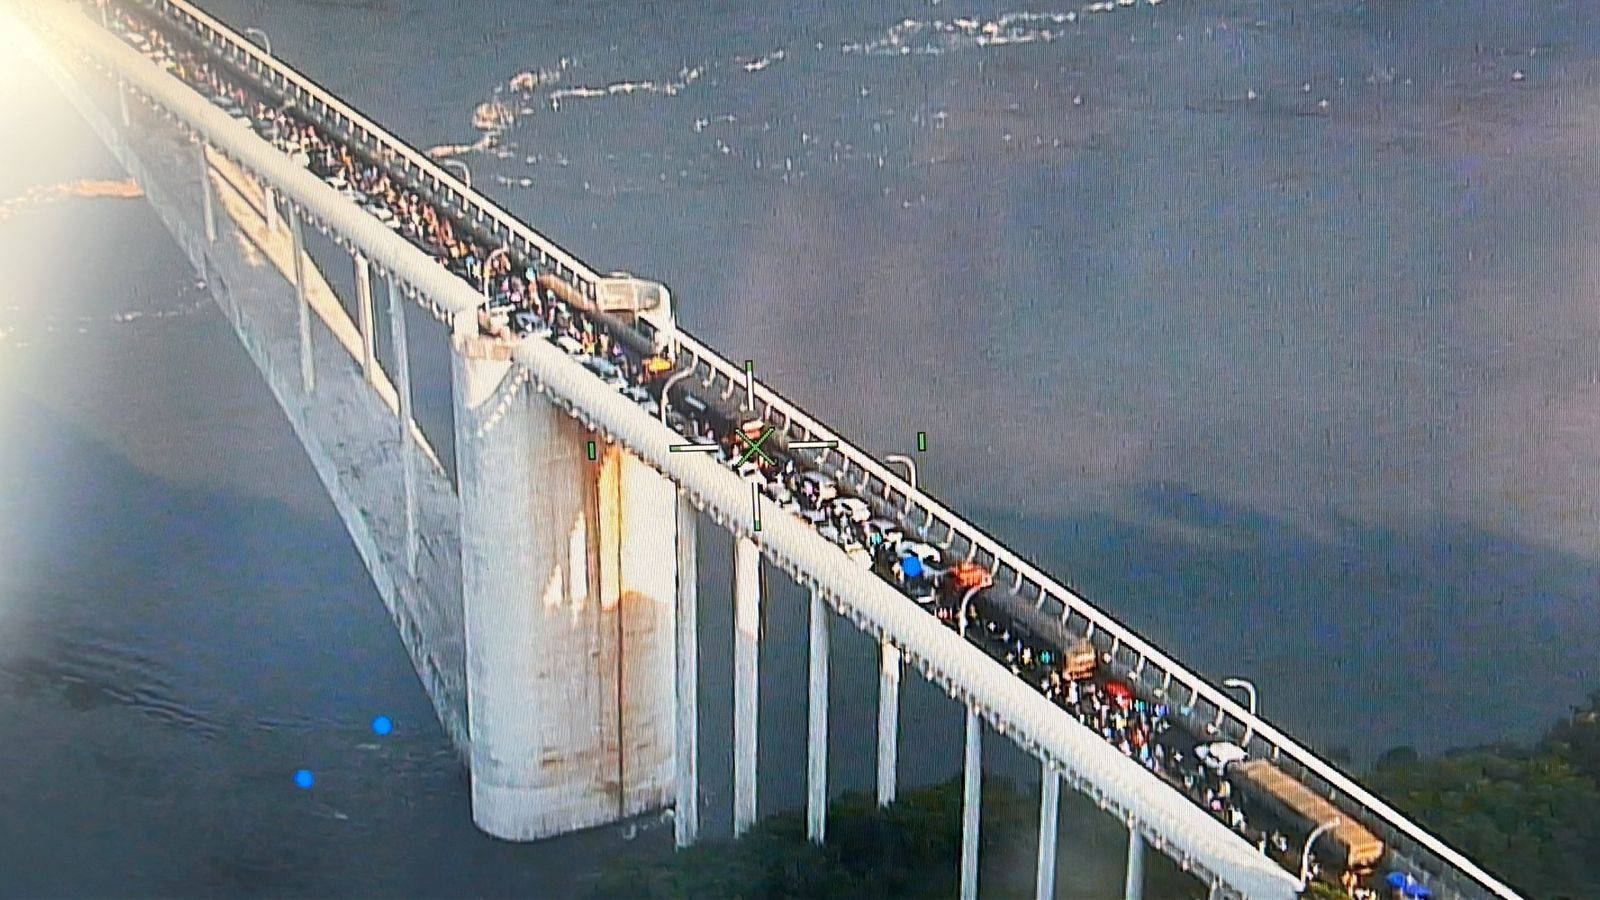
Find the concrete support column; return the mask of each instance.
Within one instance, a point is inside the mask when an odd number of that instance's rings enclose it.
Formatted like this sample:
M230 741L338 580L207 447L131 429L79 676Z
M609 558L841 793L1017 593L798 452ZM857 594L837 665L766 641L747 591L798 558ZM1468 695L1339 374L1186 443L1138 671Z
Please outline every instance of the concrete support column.
M475 823L491 835L511 840L538 840L664 807L673 801L675 566L672 526L676 499L671 484L614 445L594 461L586 450L592 434L521 381L500 343L480 337L471 316L462 316L452 344L455 428L460 501L462 588L469 716L472 810Z
M1046 760L1041 766L1041 796L1036 887L1036 900L1052 900L1055 893L1060 777L1059 772Z
M376 385L376 372L374 342L373 311L370 280L371 274L370 266L365 256L359 252L352 253L358 301L358 321L362 342L362 365L364 377L369 384Z
M758 671L760 618L759 551L753 540L736 536L734 544L735 669L734 676L734 837L742 836L755 822L757 805Z
M406 570L410 577L416 577L417 548L416 507L416 444L412 432L412 397L410 383L409 356L403 294L395 285L393 274L385 276L392 341L394 348L394 382L398 397L397 431L402 462L404 501Z
M961 880L960 893L962 900L976 900L978 883L978 849L981 797L981 743L982 723L975 708L968 706L966 716L965 750L963 780L962 841L960 871Z
M309 302L306 291L304 238L302 221L298 210L291 209L290 217L293 257L293 268L299 319L299 358L304 392L308 395L313 394L315 385Z
M1144 885L1144 865L1145 841L1136 829L1130 827L1124 900L1142 900Z
M902 667L900 650L885 640L881 645L881 663L878 702L877 735L877 802L880 807L887 807L895 801L897 789L897 745L899 690Z
M277 232L279 225L279 221L276 194L272 185L264 182L262 188L265 224L268 232Z
M203 202L203 219L205 234L208 243L215 243L217 236L214 189L211 178L211 168L207 153L207 146L201 139L197 144L197 152L201 178Z
M827 767L829 676L829 654L828 609L820 594L813 591L810 598L809 627L809 646L807 776L807 837L812 843L821 844L825 841L827 798Z
M699 820L698 814L697 691L698 687L696 509L687 496L680 494L677 502L676 525L677 586L676 591L675 802L674 829L676 847L681 849L692 845L697 840Z

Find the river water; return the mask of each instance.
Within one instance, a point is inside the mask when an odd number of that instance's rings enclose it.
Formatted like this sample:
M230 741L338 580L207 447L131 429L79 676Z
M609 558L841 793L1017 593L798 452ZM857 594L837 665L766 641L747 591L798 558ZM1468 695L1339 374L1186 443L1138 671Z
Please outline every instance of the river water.
M1397 743L1432 748L1524 736L1596 685L1594 586L1600 582L1600 339L1596 140L1600 109L1600 3L1141 2L1108 10L982 2L612 4L211 0L225 21L266 28L278 53L418 146L463 145L477 184L600 268L626 268L670 283L689 327L873 450L907 453L924 430L923 483L1204 673L1256 678L1265 712L1320 749L1364 759ZM0 894L567 894L618 855L667 853L667 828L603 829L530 848L492 842L472 830L462 774L342 526L264 384L144 203L66 196L0 206L0 826ZM0 85L0 201L79 179L122 176L43 78L10 66ZM803 612L782 590L770 605L763 713L763 809L798 806ZM727 829L727 687L721 543L705 542L707 814L713 834ZM836 627L835 785L870 786L873 709L871 647ZM908 699L906 781L927 783L957 771L960 714L919 688ZM1101 823L1067 846L1067 885L1086 897L1117 894L1116 835ZM500 104L493 129L474 127L475 108ZM294 789L296 768L318 772L316 790ZM379 713L399 726L380 740L367 725ZM990 740L997 769L1024 769Z

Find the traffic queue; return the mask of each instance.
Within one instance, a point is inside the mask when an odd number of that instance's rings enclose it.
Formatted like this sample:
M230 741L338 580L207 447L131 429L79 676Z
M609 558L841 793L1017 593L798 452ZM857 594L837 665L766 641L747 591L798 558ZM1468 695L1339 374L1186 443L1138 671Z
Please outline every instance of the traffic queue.
M113 24L130 44L203 94L487 296L477 320L482 334L512 340L544 338L653 415L659 415L690 442L716 445L715 455L772 502L803 520L858 563L873 571L1105 739L1285 865L1297 869L1299 846L1286 837L1285 829L1304 829L1308 801L1256 802L1249 798L1291 793L1238 746L1217 739L1203 744L1169 705L1111 676L1111 657L1013 593L995 589L989 570L969 560L946 559L944 548L829 476L811 459L787 447L765 421L735 406L688 391L666 398L666 385L680 369L663 347L595 316L571 287L517 251L492 244L462 216L437 207L421 192L391 175L393 159L373 158L335 138L305 112L254 87L248 74L175 42L125 7L117 7ZM1347 829L1343 841L1361 845L1360 856L1336 860L1335 871L1353 894L1364 894L1383 845ZM1256 826L1256 807L1264 820L1280 824ZM1242 780L1257 788L1251 792L1237 786Z

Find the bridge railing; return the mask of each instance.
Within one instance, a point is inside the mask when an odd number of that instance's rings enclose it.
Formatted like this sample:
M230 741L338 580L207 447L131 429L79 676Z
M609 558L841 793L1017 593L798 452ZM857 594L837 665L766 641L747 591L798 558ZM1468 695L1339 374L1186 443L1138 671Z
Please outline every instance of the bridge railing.
M921 516L921 527L950 553L989 567L998 585L1008 585L1108 652L1121 671L1159 696L1172 697L1175 685L1187 693L1183 703L1192 719L1209 719L1219 733L1249 744L1253 755L1270 757L1285 770L1373 829L1397 853L1444 888L1464 896L1484 895L1519 900L1514 891L1337 769L1111 616L1009 549L758 380L747 378L745 371L681 329L673 336L680 353L693 365L704 386L730 396L749 387L755 410L791 440L836 442L836 449L819 452L818 462L858 493L898 506L910 522ZM598 275L593 269L320 86L185 0L137 0L193 32L220 54L228 56L380 158L386 158L451 202L465 215L593 297Z

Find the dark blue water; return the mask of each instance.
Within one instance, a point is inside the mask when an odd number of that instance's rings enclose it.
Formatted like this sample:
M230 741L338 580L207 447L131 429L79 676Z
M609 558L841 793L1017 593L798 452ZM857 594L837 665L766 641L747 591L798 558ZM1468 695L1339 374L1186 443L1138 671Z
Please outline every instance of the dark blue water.
M1595 130L1600 104L1600 5L1592 3L1160 3L1101 12L985 3L623 4L228 2L213 4L225 20L267 28L279 53L419 146L476 143L478 104L503 103L507 118L467 160L479 184L589 260L667 280L689 326L873 449L904 452L927 430L923 482L1207 674L1257 678L1266 712L1320 748L1437 747L1520 736L1595 686L1600 485ZM137 201L71 200L28 208L0 224L0 664L0 893L564 894L620 852L666 852L659 827L631 842L614 828L531 848L495 844L471 831L464 784L373 588L272 399L148 209ZM0 78L0 199L42 184L120 174L42 82ZM799 682L800 605L775 598L763 737L763 807L798 804ZM873 696L835 692L835 782L869 786ZM955 772L959 715L919 694L912 782ZM707 673L708 817L725 827L726 676ZM838 628L840 684L871 678L872 655ZM1117 862L1097 857L1079 892L1111 895ZM527 92L508 82L540 69L560 76ZM399 723L381 742L366 726L380 712ZM319 771L314 792L293 789L299 767ZM708 635L727 615L708 600Z

